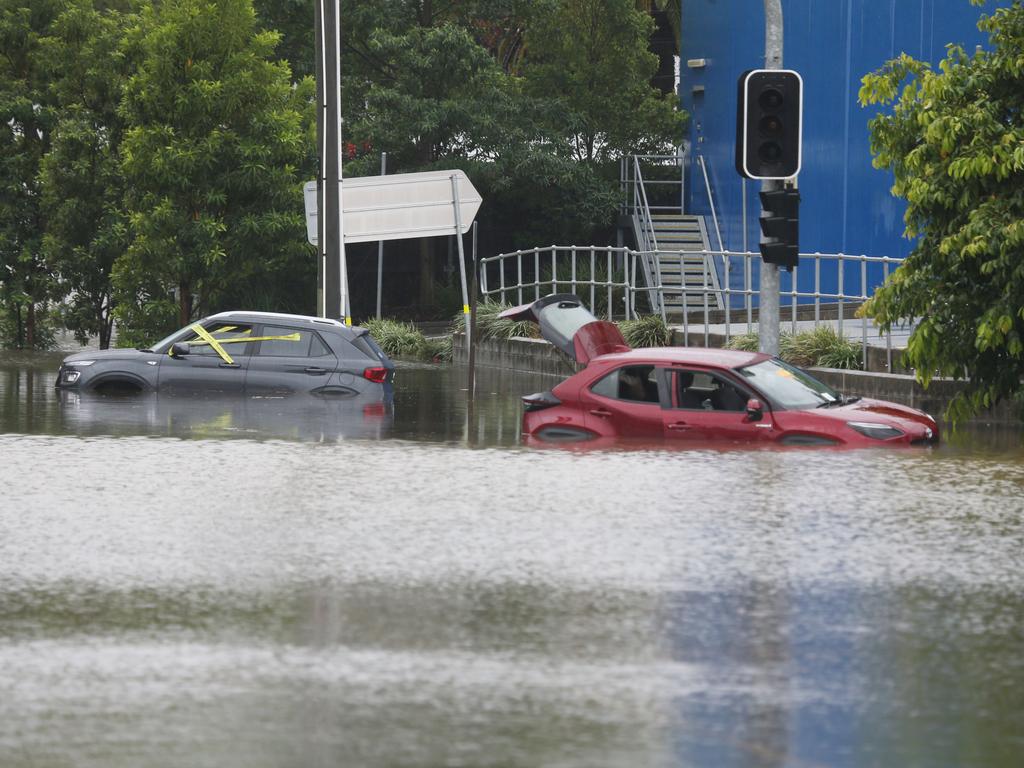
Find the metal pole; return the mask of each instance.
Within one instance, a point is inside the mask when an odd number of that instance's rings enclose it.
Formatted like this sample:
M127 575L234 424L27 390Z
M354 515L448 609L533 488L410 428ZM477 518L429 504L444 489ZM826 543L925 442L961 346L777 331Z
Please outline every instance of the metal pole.
M376 318L381 320L382 306L382 282L383 260L383 254L384 240L378 241L377 285L376 304ZM386 168L387 152L381 152L381 176L386 175Z
M759 299L759 346L761 351L773 355L778 355L780 338L780 278L778 265L762 262L760 274ZM781 69L783 56L783 24L781 0L764 0L765 20L765 69ZM768 192L782 188L782 182L774 180L762 181L762 191ZM761 241L766 239L762 234Z
M469 326L468 379L467 394L469 411L471 415L475 398L475 366L476 332L477 294L477 225L475 221L472 226L472 239L471 258L472 262L471 275L471 289L469 293L470 312L469 317Z
M338 88L336 80L339 72L337 42L336 0L320 0L321 23L320 28L323 56L321 64L323 103L322 111L323 125L321 148L321 185L324 205L318 217L322 219L323 233L323 291L324 317L344 317L343 297L341 291L341 261L342 233L339 221L342 208L340 198L341 154L339 103L337 97Z
M343 155L341 93L341 33L340 0L334 0L335 72L335 93L334 91L337 147L337 220L340 280L339 285L342 315L347 326L351 326L352 322L347 273L347 263L344 238L344 229L342 175Z
M317 212L325 212L325 194L327 178L326 153L326 128L327 122L326 83L326 50L324 34L324 24L323 1L315 5L314 31L315 35L316 78L318 161ZM327 244L325 228L325 215L318 214L317 221L318 255L317 312L320 317L327 317L325 284L327 265Z
M460 274L463 303L463 308L466 336L467 352L470 348L471 336L470 311L462 232L461 209L458 187L458 178L456 174L451 174L451 183L454 212L456 236L458 247Z

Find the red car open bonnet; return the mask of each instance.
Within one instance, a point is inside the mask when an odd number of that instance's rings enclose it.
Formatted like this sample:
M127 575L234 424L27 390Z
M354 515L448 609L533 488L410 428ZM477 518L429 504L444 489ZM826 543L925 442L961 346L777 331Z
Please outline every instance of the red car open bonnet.
M577 363L585 365L598 356L630 350L617 326L613 323L596 319L574 294L554 294L542 298L532 303L518 306L501 313L501 317L514 320L529 320L538 323L543 338L554 345Z

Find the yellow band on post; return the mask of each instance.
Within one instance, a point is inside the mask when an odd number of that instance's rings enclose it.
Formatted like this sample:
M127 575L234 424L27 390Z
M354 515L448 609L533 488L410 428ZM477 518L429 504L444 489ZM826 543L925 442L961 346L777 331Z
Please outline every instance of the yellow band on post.
M463 305L463 313L466 314L470 314L470 309L469 305Z

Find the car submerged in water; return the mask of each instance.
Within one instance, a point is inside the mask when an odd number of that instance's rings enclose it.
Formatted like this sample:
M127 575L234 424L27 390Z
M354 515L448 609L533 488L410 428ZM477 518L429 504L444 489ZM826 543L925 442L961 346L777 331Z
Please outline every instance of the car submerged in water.
M921 411L891 402L841 395L803 370L763 353L719 349L674 347L631 349L615 324L595 318L574 294L555 294L501 313L504 318L537 322L543 337L584 368L548 391L523 397L522 433L529 438L555 442L591 440L597 438L661 438L676 441L842 446L925 445L939 442L937 421Z
M283 396L297 393L344 397L387 397L391 394L395 365L375 343L365 328L349 327L336 320L306 316L260 312L232 311L207 317L177 331L147 349L115 349L75 353L63 359L54 385L69 390L108 392L213 393L223 395Z

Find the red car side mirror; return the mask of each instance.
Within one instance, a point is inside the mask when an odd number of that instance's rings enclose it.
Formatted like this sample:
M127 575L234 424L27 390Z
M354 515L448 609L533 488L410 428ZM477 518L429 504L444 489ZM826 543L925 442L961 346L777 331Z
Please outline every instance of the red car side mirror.
M763 417L763 406L760 400L752 398L747 401L746 407L746 411L749 421L760 421Z

